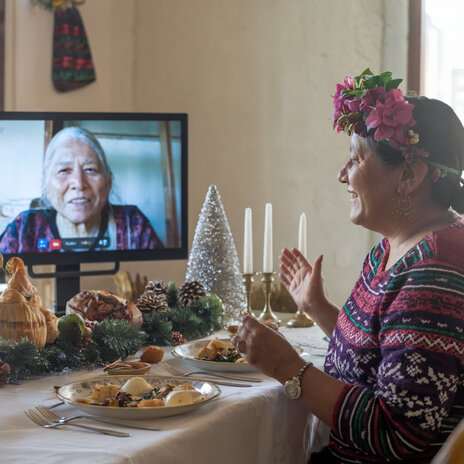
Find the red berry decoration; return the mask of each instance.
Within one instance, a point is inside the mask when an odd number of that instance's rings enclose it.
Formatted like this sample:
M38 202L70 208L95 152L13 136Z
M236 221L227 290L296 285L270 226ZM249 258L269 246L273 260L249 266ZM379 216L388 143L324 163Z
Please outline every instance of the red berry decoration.
M171 331L171 335L175 343L178 345L186 343L186 340L180 332L176 331Z
M9 376L10 372L10 368L9 364L5 363L0 361L0 387L8 383Z

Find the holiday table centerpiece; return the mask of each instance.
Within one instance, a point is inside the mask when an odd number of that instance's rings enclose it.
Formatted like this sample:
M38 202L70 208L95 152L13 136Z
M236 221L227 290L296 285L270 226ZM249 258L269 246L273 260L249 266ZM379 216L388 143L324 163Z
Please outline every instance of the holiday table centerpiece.
M221 300L215 294L208 294L199 281L186 282L178 288L174 282L167 284L160 280L151 280L146 286L143 294L134 303L105 290L86 290L76 295L67 303L67 314L59 318L43 307L39 294L27 278L23 261L16 257L9 260L4 269L11 277L7 288L0 296L0 385L8 382L17 384L34 375L56 374L77 368L102 366L135 353L144 345L172 345L183 343L188 339L204 336L220 328L223 309ZM0 267L4 264L0 254Z

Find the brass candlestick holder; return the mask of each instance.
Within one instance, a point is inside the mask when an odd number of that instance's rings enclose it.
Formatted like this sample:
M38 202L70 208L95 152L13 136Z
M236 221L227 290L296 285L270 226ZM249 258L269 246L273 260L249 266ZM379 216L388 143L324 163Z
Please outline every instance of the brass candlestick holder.
M295 317L288 321L286 325L289 327L299 328L304 327L310 327L314 325L314 321L303 311L299 308L298 307L297 313L296 311Z
M273 272L262 272L262 281L264 285L265 304L262 312L259 316L258 319L262 321L266 321L271 320L278 324L282 323L278 318L273 312L271 308L271 302L270 304L272 283L274 281Z
M240 316L244 316L246 314L251 315L249 316L255 317L253 313L251 305L251 301L252 285L254 281L254 273L243 273L243 277L242 277L246 295L247 305L246 311L242 311L240 312Z

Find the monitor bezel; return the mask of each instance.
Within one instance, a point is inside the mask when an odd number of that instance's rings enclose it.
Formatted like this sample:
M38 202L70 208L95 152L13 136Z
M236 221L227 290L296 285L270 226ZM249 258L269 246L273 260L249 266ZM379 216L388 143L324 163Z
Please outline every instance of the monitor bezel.
M19 256L26 265L72 265L84 263L95 263L139 261L179 260L188 258L188 115L184 113L130 112L64 112L6 111L0 113L0 120L91 120L166 121L180 121L181 125L181 200L182 204L180 217L181 223L181 246L177 248L167 248L148 250L83 251L79 252L62 251L42 253L23 253L3 254L5 261L14 256Z

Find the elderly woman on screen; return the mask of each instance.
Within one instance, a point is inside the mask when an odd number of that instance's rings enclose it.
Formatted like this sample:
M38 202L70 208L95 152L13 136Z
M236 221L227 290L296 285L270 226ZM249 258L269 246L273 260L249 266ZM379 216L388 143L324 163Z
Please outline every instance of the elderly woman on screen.
M339 174L339 181L345 184L350 198L350 221L384 235L382 240L366 257L359 279L345 305L340 309L328 301L323 288L321 255L311 265L296 249L283 251L281 257L281 279L299 307L306 311L331 338L323 372L306 363L284 339L251 317L245 317L234 341L237 348L246 355L250 363L282 383L288 397L296 400L331 427L329 446L311 456L311 463L380 463L389 462L428 463L464 415L464 222L464 195L462 172L464 161L464 128L453 110L442 102L425 98L404 98L398 87L400 80L391 80L391 72L375 76L367 69L362 75L346 77L343 85L338 84L334 98L334 127L351 135L351 156Z
M63 250L68 249L72 251L93 250L151 249L163 246L149 221L137 207L132 205L110 205L109 199L112 183L112 174L102 147L94 136L86 130L76 127L62 129L50 141L45 154L42 187L42 197L38 207L22 213L9 224L0 239L0 252L5 253Z

